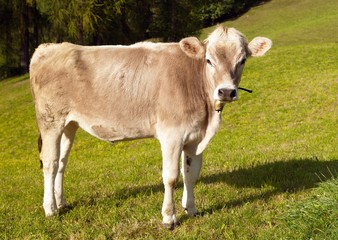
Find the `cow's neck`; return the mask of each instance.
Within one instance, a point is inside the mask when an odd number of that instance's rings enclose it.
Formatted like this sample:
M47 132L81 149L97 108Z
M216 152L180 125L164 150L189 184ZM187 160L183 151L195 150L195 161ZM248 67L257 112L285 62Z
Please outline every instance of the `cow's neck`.
M218 131L221 124L221 111L217 111L213 110L211 113L211 118L210 116L209 120L204 137L200 143L198 145L196 151L196 155L198 155L202 153L205 149L210 141Z
M215 103L213 97L213 90L215 87L211 80L207 77L205 69L203 69L204 73L204 77L203 81L205 85L205 90L207 95L206 102L207 100L208 112L208 122L207 127L205 131L204 137L198 145L197 147L196 154L198 155L202 153L205 149L210 141L212 139L219 129L221 124L221 112L223 111L216 111L215 108Z

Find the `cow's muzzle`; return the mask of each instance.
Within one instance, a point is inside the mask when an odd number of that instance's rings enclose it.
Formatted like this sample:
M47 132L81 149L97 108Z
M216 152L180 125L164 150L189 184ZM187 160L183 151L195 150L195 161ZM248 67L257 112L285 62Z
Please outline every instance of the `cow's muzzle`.
M223 110L224 106L226 103L227 102L233 101L238 99L237 95L237 91L234 89L233 89L222 88L217 91L218 96L214 103L214 107L217 112L221 112ZM251 93L253 92L252 90L240 87L238 87L239 90L243 90L247 92Z
M235 89L221 88L219 89L218 90L218 97L220 101L228 102L232 101L237 100L237 90Z

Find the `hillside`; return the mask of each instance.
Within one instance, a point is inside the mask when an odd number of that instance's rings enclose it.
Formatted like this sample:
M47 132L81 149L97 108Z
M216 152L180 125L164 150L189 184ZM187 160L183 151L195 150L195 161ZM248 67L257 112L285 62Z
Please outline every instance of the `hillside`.
M248 60L240 86L255 90L252 94L241 92L239 101L225 106L223 113L223 126L206 150L200 180L195 189L197 204L201 214L194 218L186 218L179 204L181 200L182 184L177 187L176 200L178 215L183 225L171 232L163 229L160 223L160 212L163 195L161 175L161 155L159 145L156 140L142 140L108 145L79 130L70 158L65 179L66 197L70 206L67 211L52 219L44 219L42 205L43 181L38 159L35 117L27 75L19 78L8 79L0 82L0 239L237 239L335 239L338 235L331 227L337 226L338 209L328 205L330 209L321 208L308 218L303 218L291 207L300 208L305 201L305 208L301 208L302 214L307 213L309 207L318 205L308 204L309 200L332 196L322 193L323 185L338 177L338 141L337 136L338 114L338 35L338 2L333 0L272 0L251 10L236 20L222 23L237 28L250 39L258 35L272 38L274 46L265 57ZM202 30L201 39L205 38L212 28ZM327 224L316 224L324 215ZM292 216L292 226L287 225Z
M338 16L338 8L335 0L329 0L324 3L319 0L303 0L299 1L285 0L274 0L265 4L251 9L248 13L233 21L224 22L225 25L234 27L240 29L248 38L252 38L258 34L269 37L273 40L275 46L285 46L304 44L313 44L334 43L338 43L338 31L337 33L338 24L337 20ZM209 27L202 32L201 37L205 38L208 32L211 32Z

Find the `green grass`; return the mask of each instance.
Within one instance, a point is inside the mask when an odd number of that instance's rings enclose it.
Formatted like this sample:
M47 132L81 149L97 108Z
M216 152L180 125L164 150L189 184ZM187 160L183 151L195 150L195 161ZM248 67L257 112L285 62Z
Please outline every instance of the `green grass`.
M337 239L337 189L338 155L337 127L338 79L337 11L338 5L337 1L302 0L298 1L284 0L273 0L264 5L254 8L237 20L224 23L242 30L250 39L257 35L270 37L275 44L266 57L248 60L241 86L255 90L252 94L241 92L239 101L225 107L223 114L223 125L205 152L201 178L195 189L196 199L201 215L194 218L186 218L179 205L182 193L182 182L178 187L175 195L178 212L182 225L171 232L162 228L160 211L163 198L163 189L161 177L161 156L159 143L150 139L109 145L79 131L70 158L65 180L65 196L71 208L58 216L45 219L42 207L43 181L38 159L35 117L27 76L0 81L0 239L173 239ZM207 29L201 33L203 39L211 29Z
M287 214L281 216L280 223L282 227L278 227L272 236L282 239L336 239L338 235L338 210L337 212L338 200L337 194L338 188L338 179L334 177L330 178L324 177L325 182L320 183L318 188L314 190L310 196L300 202L294 202L286 206Z

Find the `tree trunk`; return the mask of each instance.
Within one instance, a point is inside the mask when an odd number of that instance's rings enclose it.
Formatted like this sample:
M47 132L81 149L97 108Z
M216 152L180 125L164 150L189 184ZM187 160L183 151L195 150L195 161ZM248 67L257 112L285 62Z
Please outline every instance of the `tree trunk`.
M33 45L33 47L32 45L33 50L38 47L39 41L39 25L38 27L39 21L39 13L37 9L36 0L32 0L31 15L33 27L33 42L32 40Z
M177 11L176 0L171 0L171 22L170 31L171 33L168 40L171 41L176 41L178 40L176 35L177 19Z
M25 73L29 72L29 62L30 58L29 51L29 7L26 1L27 0L22 0L21 5L21 25L22 23L21 30L21 53L20 55L21 59L20 64L22 69Z

